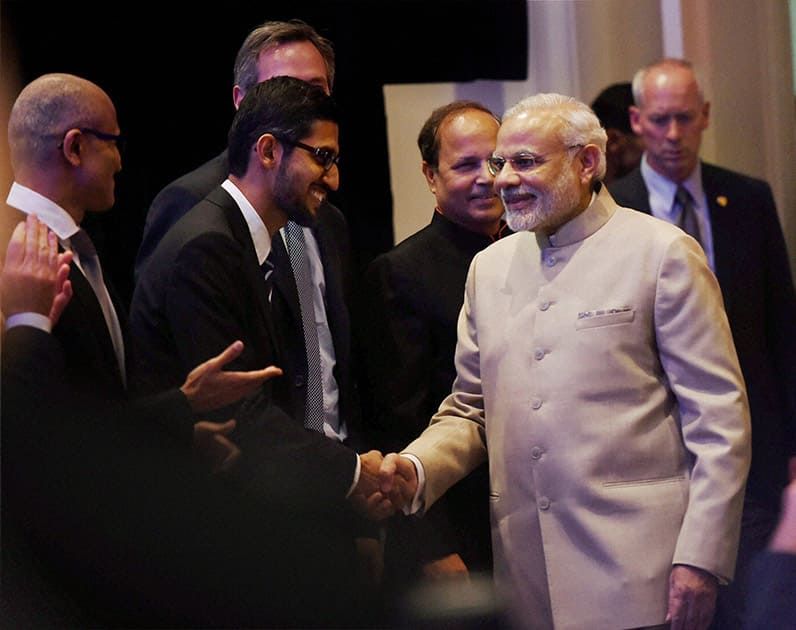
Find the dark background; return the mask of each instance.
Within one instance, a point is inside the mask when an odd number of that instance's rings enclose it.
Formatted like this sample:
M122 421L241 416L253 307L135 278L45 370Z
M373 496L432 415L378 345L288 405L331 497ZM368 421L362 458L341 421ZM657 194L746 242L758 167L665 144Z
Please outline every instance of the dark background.
M226 134L234 112L232 101L233 62L240 45L251 28L269 19L303 18L335 45L337 71L333 93L345 112L341 127L341 187L330 199L343 210L349 223L357 273L377 254L392 247L393 238L387 138L382 86L388 83L463 82L479 79L525 80L527 72L526 0L290 0L280 3L267 2L179 3L53 3L30 0L1 0L2 74L6 81L15 65L21 85L46 72L70 72L99 84L115 102L120 125L128 140L122 171L117 180L116 205L109 212L87 219L85 224L94 237L104 265L120 292L129 300L132 290L132 268L149 204L161 187L220 152L226 146Z

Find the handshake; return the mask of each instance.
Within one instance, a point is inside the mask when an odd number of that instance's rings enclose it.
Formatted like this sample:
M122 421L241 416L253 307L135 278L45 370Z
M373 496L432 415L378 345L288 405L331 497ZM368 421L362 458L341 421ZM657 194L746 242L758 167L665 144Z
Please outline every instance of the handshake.
M349 500L357 511L373 521L380 521L411 505L418 488L418 478L414 463L409 459L392 452L384 457L380 451L372 450L359 456L361 464L360 475L357 484L349 496Z

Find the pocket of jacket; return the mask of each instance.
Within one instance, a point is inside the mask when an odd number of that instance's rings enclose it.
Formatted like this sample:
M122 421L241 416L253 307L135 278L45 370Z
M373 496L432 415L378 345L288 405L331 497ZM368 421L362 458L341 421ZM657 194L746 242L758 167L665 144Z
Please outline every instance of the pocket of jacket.
M623 307L621 308L600 310L598 311L588 311L579 313L576 322L576 329L579 330L628 323L633 321L636 312L631 307Z

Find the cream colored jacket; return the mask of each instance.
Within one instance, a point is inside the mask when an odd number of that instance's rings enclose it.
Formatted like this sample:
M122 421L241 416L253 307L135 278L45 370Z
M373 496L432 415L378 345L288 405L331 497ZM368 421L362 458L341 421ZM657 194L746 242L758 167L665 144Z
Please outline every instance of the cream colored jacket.
M664 623L667 607L668 577L673 563L693 564L727 580L733 576L744 488L750 462L750 421L745 389L718 286L699 245L678 228L636 211L618 207L604 187L587 210L558 230L554 245L544 236L524 231L497 242L474 257L467 280L465 301L458 324L457 380L426 431L404 450L420 458L427 478L424 498L427 506L488 455L491 481L491 509L496 581L522 628L613 630Z

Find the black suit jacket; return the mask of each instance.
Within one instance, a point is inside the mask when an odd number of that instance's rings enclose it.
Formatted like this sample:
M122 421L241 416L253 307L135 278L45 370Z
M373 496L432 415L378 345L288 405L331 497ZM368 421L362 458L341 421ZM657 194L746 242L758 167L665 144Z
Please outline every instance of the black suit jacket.
M154 251L157 245L170 228L189 210L200 201L212 190L226 179L228 173L227 152L225 151L170 183L159 192L153 200L146 217L142 238L135 261L135 277L138 278L144 265Z
M123 400L126 396L126 391L121 375L112 340L99 302L89 282L74 262L71 266L69 277L72 284L73 296L52 332L63 345L69 365L67 377L70 384L80 390L91 389L111 400ZM112 300L124 336L127 318L127 311L114 288L107 275L103 273L105 283Z
M429 225L372 261L366 272L367 311L369 315L369 346L379 351L367 353L368 380L374 411L369 425L375 445L386 451L399 450L421 433L442 401L450 392L456 373L454 361L459 313L463 304L465 280L473 256L493 242L491 237L462 228L436 211ZM406 519L396 522L388 534L388 543L396 544L387 548L387 561L405 566L410 562L422 563L455 552L460 554L471 569L488 570L491 566L491 549L488 507L488 471L485 464L449 490L443 501L432 507L423 519Z
M320 207L313 232L319 246L326 284L326 309L336 355L335 375L339 388L340 417L348 426L350 444L361 449L365 447L361 437L359 397L351 352L350 312L352 293L351 280L350 235L344 215L332 204L325 202ZM135 266L136 280L140 279L142 270L169 229L194 206L228 177L227 151L224 152L167 185L154 199L149 210ZM291 392L288 408L295 417L302 417L305 403L306 359L295 281L281 239L274 239L275 254L281 258L275 281L280 290L275 303L275 320L281 323L280 337L291 342L284 345L282 359L287 364L279 366L289 371L295 387Z
M3 619L9 627L353 627L364 620L362 603L353 586L351 553L331 526L319 486L325 486L312 453L286 447L291 426L284 426L276 409L261 408L262 413L243 419L273 427L263 449L244 450L242 466L235 475L222 477L206 475L183 446L149 423L170 412L170 405L157 398L110 404L95 396L80 394L65 383L65 357L55 336L22 325L10 330L3 339L2 376L2 593Z
M65 382L77 395L111 403L129 402L130 397L121 375L112 340L99 302L90 284L74 261L70 268L69 277L73 292L72 298L51 332L60 344L66 362L64 376ZM159 392L155 399L136 401L140 408L150 404L162 412L157 414L157 420L185 445L189 445L192 438L193 415L186 398L176 387L183 384L181 380L172 390ZM127 334L127 309L107 274L103 271L104 280L118 317L125 345L125 358L129 359L130 340ZM25 214L15 209L9 209L23 219Z
M716 273L748 392L752 421L752 461L747 490L778 510L782 490L787 481L787 457L796 453L796 294L790 272L786 247L770 186L764 181L702 162L703 187L707 198L713 241ZM608 186L618 204L650 213L648 192L639 168Z
M161 239L178 220L217 186L221 184L228 176L227 150L170 183L159 192L153 200L146 217L145 225L135 264L135 272L136 278ZM340 259L344 273L344 281L348 283L350 267L350 236L344 215L332 204L325 202L319 210L318 223L333 239L336 254ZM346 299L350 298L350 287L346 283L345 290Z
M322 481L315 490L324 494L326 505L341 505L353 479L356 455L354 451L333 440L303 428L295 401L303 398L304 384L288 349L292 340L284 336L282 324L276 321L277 305L272 309L267 299L263 277L247 225L236 202L219 186L178 222L159 245L141 276L135 290L130 314L131 352L131 384L137 391L150 392L181 383L192 367L217 354L234 340L244 341L244 351L228 368L238 370L251 370L274 364L283 368L284 376L266 383L258 397L214 414L217 418L235 417L239 420L238 438L244 451L250 439L258 448L266 446L261 432L276 431L280 436L273 448L291 448L299 462L308 467L310 460ZM250 414L250 409L276 407L272 423L259 424L259 416ZM279 292L279 284L274 281L274 294Z

